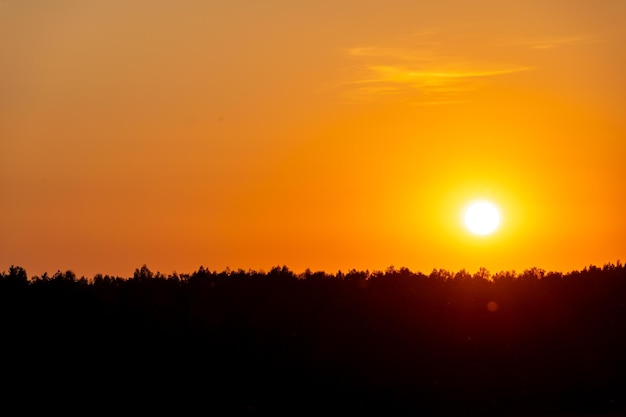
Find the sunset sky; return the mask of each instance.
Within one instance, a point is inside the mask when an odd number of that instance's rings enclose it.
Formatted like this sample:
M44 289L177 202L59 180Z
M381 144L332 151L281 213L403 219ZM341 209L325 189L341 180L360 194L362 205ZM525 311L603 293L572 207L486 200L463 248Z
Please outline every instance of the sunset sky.
M0 10L0 271L19 264L31 275L70 269L85 277L98 273L128 276L140 265L164 272L191 272L202 265L211 269L264 269L283 264L294 270L383 270L391 265L429 273L433 268L501 271L536 267L563 272L626 258L626 0L490 0L486 1L242 0L2 0ZM489 199L501 208L501 226L493 235L471 236L462 223L463 210L472 200Z

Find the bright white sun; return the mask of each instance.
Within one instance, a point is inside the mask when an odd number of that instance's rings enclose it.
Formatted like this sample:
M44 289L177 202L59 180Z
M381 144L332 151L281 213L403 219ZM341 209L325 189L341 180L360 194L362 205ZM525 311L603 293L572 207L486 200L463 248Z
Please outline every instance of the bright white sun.
M464 220L465 224L469 231L477 235L488 235L496 230L500 223L500 215L498 210L494 204L486 201L480 201L471 204L465 211Z

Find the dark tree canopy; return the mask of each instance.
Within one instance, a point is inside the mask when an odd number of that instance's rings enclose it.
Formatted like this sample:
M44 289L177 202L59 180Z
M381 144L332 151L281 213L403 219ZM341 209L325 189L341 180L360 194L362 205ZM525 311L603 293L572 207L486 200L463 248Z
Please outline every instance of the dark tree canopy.
M281 265L267 272L250 270L213 271L203 267L189 274L152 272L145 264L127 278L99 274L89 279L68 271L29 277L24 269L14 265L0 275L0 324L2 328L4 377L12 382L3 395L7 401L28 396L22 407L53 406L86 410L126 407L183 414L199 411L233 414L288 412L297 414L335 412L389 415L444 414L518 415L625 412L626 408L626 271L620 262L566 273L548 272L535 267L518 273L507 271L491 274L483 268L477 272L436 270L426 274L390 267L386 271L306 272L298 274Z

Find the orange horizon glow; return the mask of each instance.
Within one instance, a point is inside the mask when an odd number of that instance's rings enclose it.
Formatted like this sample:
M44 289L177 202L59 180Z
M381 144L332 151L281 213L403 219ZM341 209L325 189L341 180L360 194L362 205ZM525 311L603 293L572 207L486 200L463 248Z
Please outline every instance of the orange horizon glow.
M508 271L534 267L564 272L626 258L626 195L621 189L626 173L626 118L626 77L626 2L614 0L591 4L566 1L466 1L361 3L320 1L305 5L279 0L256 4L238 0L207 2L91 1L25 2L9 0L0 3L0 185L3 203L0 207L0 271L17 264L33 275L67 269L88 277L98 273L127 276L143 264L157 272L192 272L199 267L267 270L279 264L294 270L385 270L389 265L425 272L435 269ZM477 198L496 202L503 218L498 232L480 239L467 233L460 217L464 206Z

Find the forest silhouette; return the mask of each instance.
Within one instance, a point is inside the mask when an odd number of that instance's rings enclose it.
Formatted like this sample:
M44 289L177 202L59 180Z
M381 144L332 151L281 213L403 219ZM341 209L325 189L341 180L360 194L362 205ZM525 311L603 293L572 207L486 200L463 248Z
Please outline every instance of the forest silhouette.
M14 265L0 275L0 322L2 337L3 408L14 401L22 411L40 409L77 410L88 414L98 411L166 411L181 414L351 413L386 415L594 415L626 412L626 267L619 262L567 273L549 272L539 269L491 274L484 268L475 273L433 270L429 275L391 267L384 271L312 272L297 274L284 266L265 271L226 270L219 272L202 267L190 274L156 274L144 265L127 278L97 274L92 278L78 277L71 271L29 277L24 269Z

